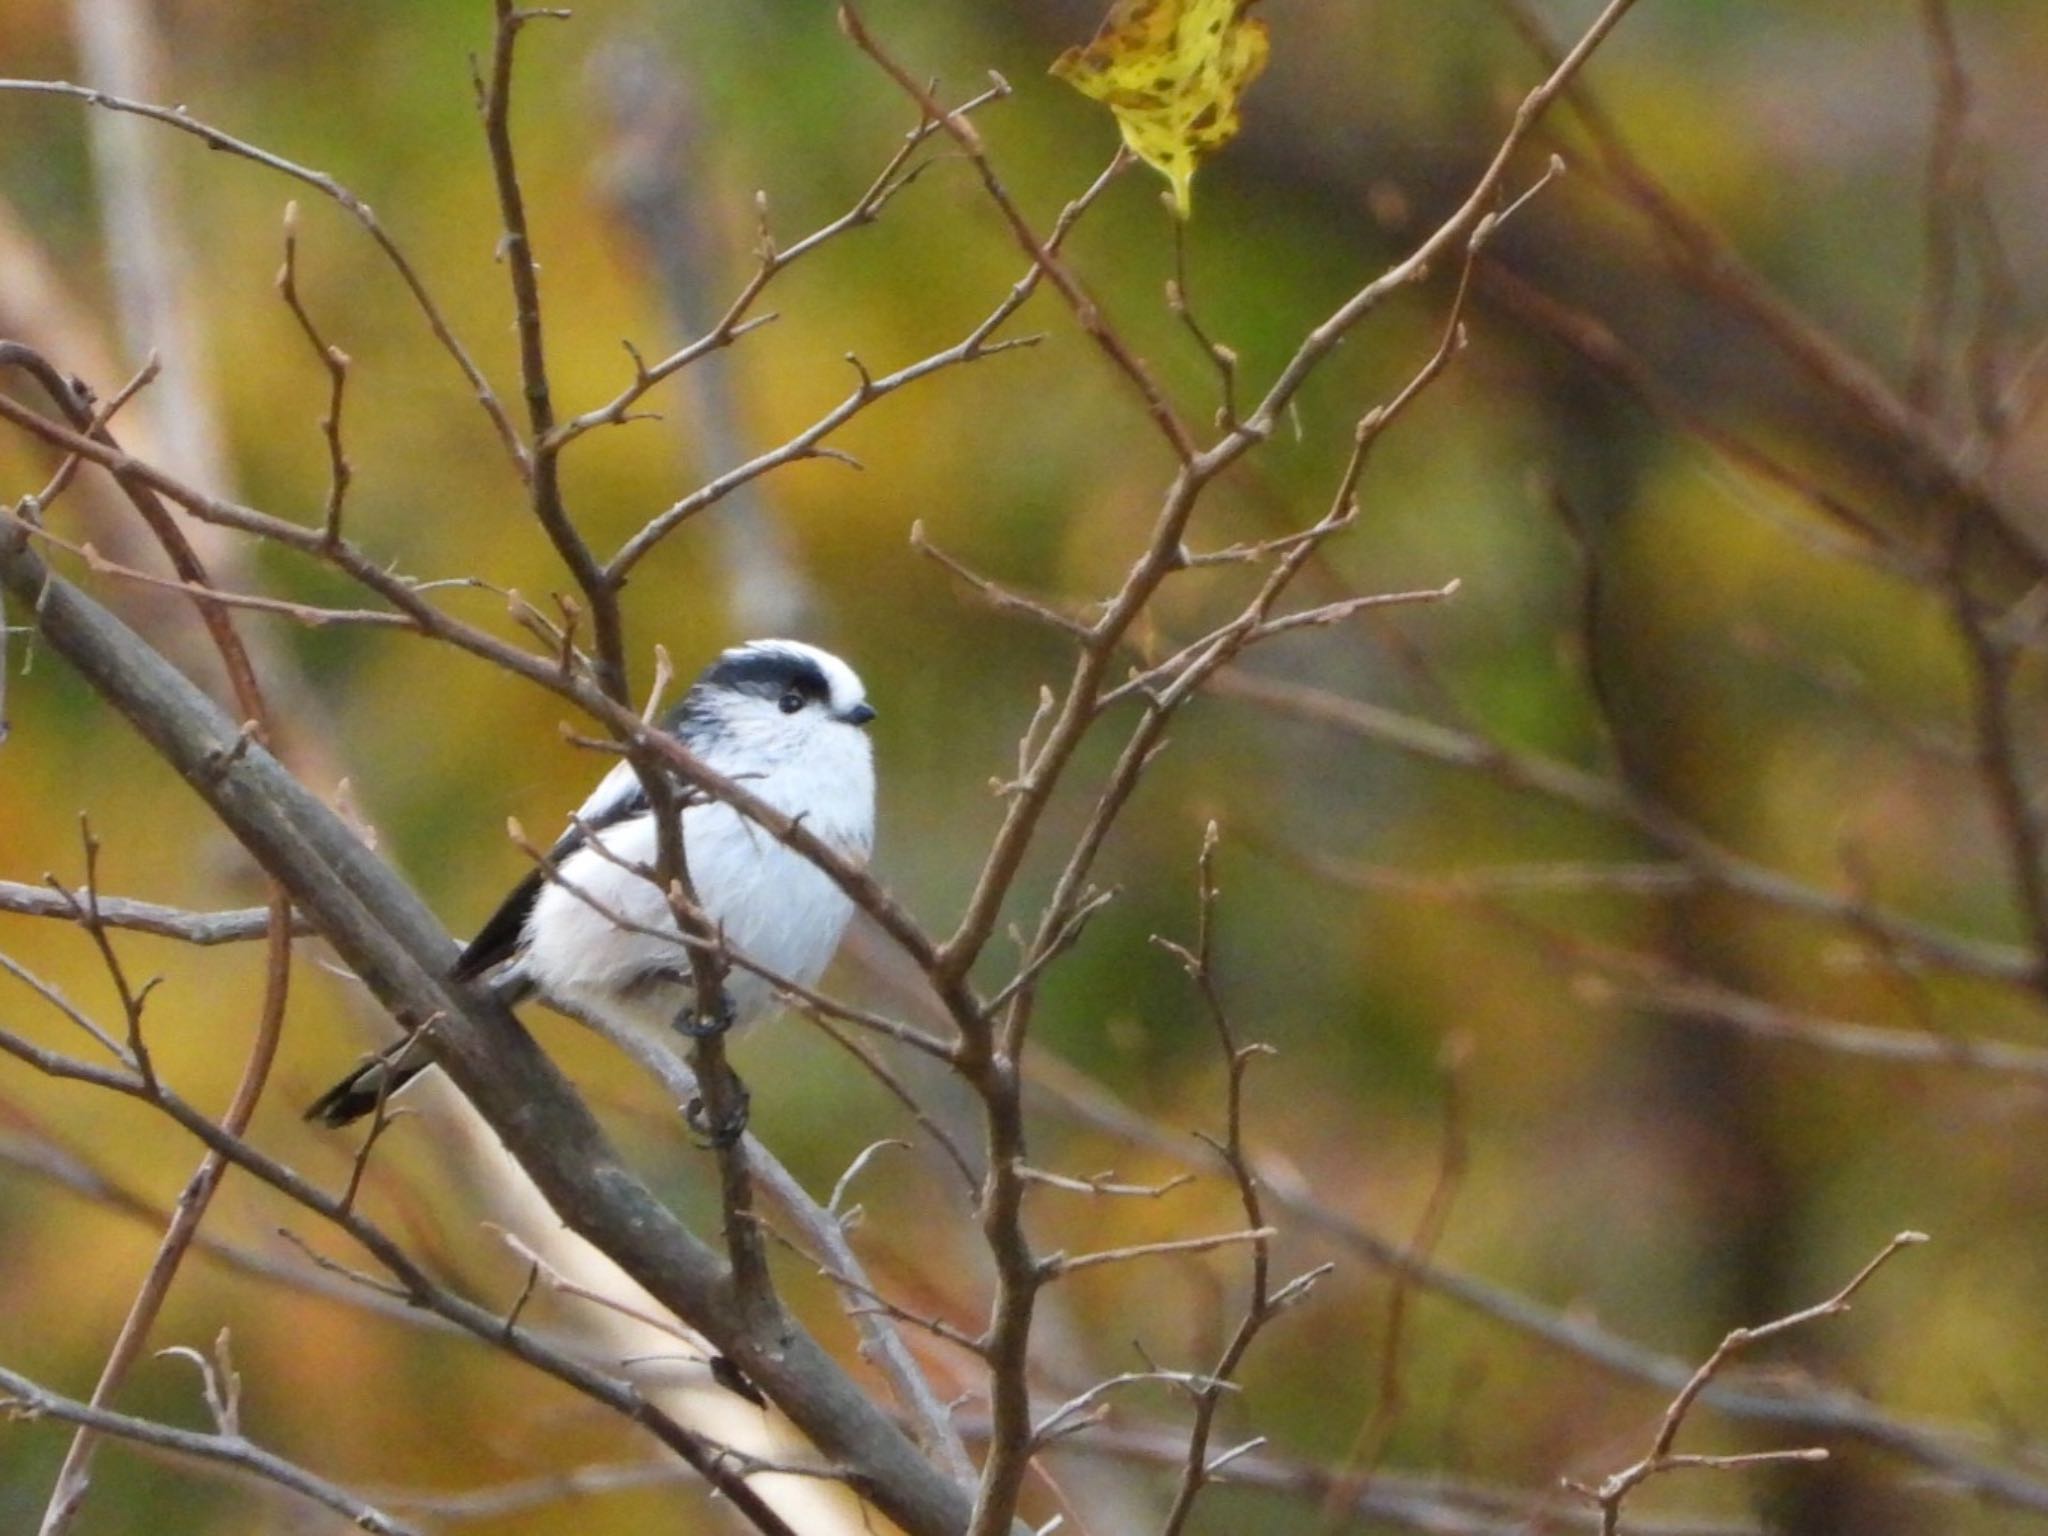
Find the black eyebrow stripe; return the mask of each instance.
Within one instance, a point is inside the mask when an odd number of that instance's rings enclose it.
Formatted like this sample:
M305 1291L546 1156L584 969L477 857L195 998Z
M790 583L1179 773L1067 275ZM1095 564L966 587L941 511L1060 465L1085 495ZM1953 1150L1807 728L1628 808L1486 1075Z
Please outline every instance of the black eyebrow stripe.
M821 667L811 658L794 653L770 649L741 651L723 656L702 674L699 687L723 688L771 698L792 689L811 701L830 700L830 685Z

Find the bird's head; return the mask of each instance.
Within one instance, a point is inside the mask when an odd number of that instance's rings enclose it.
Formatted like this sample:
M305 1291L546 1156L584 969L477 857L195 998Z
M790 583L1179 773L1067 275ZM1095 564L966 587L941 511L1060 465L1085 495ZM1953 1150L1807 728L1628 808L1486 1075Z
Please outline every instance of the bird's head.
M687 743L729 772L745 772L750 764L764 771L818 756L866 762L870 752L863 728L876 717L859 676L844 660L813 645L786 639L755 640L723 652L701 675L676 713L675 728Z

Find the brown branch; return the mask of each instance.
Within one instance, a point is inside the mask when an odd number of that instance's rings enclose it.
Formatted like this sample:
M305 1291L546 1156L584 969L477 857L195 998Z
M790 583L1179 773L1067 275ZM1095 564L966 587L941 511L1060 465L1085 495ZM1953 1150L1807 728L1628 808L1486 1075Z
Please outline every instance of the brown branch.
M1247 1299L1236 1327L1207 1376L1208 1383L1190 1393L1195 1407L1184 1463L1170 1510L1162 1526L1162 1536L1179 1536L1213 1470L1208 1449L1221 1399L1263 1328L1287 1305L1272 1285L1271 1235L1262 1193L1248 1156L1244 1131L1244 1083L1251 1063L1272 1052L1267 1045L1241 1042L1224 1004L1214 962L1215 918L1218 894L1214 863L1220 836L1214 821L1206 829L1197 864L1196 936L1190 947L1154 939L1176 957L1191 981L1214 1033L1225 1064L1224 1135L1211 1143L1234 1182L1247 1225L1259 1234L1251 1245Z
M140 1081L140 1073L127 1048L55 987L28 969L4 951L0 951L0 970L14 977L81 1030L116 1061L127 1067Z
M530 458L511 421L485 377L453 332L410 260L378 220L368 204L331 176L301 165L228 134L190 115L181 107L167 107L123 98L63 81L0 79L0 91L64 96L111 111L137 115L199 138L210 149L247 159L311 187L339 206L363 228L397 273L439 344L457 364L523 479L531 474Z
M1232 349L1214 340L1194 312L1187 272L1187 221L1177 217L1170 220L1174 244L1174 273L1167 286L1167 308L1182 324L1217 374L1220 403L1216 419L1217 428L1227 431L1235 426L1239 412L1237 396L1237 353Z
M701 1107L700 1129L717 1163L722 1210L722 1230L731 1266L731 1292L743 1319L756 1332L772 1327L781 1311L754 1207L753 1176L741 1138L748 1118L748 1093L727 1058L725 1035L733 1009L725 984L731 963L721 936L698 903L687 860L681 811L684 801L658 761L645 753L633 760L654 819L657 839L655 883L665 895L676 931L686 939L685 951L692 981L688 1015L674 1021L690 1035L690 1064L698 1082L699 1097L686 1103L685 1116Z
M1547 933L1542 940L1578 969L1578 981L1592 995L1663 1016L1724 1025L1753 1038L1783 1042L1873 1063L1980 1072L2002 1080L2048 1082L2048 1048L1954 1033L1881 1026L1809 1013L1746 994L1708 979L1688 975L1656 957Z
M418 622L405 614L376 610L330 608L257 594L230 591L198 581L163 577L108 559L92 543L74 543L14 514L0 512L0 517L28 529L40 542L78 556L94 574L109 575L127 583L178 593L198 603L287 617L312 629L332 625L419 630Z
M1118 1181L1113 1170L1084 1177L1069 1176L1028 1166L1019 1168L1019 1176L1031 1183L1082 1195L1158 1199L1195 1181L1195 1174L1184 1173L1153 1184L1133 1184Z
M831 456L834 451L822 445L825 439L877 401L944 369L1037 343L1035 335L990 342L987 335L1022 303L1008 296L994 312L958 343L883 375L861 378L854 389L840 402L782 444L714 478L657 514L623 544L602 569L609 582L618 583L657 545L684 522L726 498L739 487L775 469L805 459Z
M79 457L106 463L123 492L167 556L178 578L195 590L194 605L221 660L243 719L267 723L268 713L256 674L225 607L205 594L213 585L191 544L163 504L148 476L132 468L108 429L64 374L33 348L0 339L0 369L16 368L33 378L74 429L69 450ZM17 420L36 419L0 394L0 413Z
M1031 260L1033 271L1044 275L1066 302L1087 335L1138 393L1147 413L1183 464L1195 458L1196 443L1145 365L1109 323L1099 306L1057 256L1055 243L1038 237L992 166L978 133L964 115L945 109L919 81L880 46L850 3L841 3L838 15L845 34L931 119L938 121L974 165L988 198L999 211L1021 249Z
M1923 193L1921 294L1914 319L1905 397L1914 408L1939 420L1947 390L1958 296L1959 254L1958 248L1961 181L1959 161L1969 132L1970 94L1946 0L1921 0L1920 11L1935 92Z
M1823 1302L1765 1324L1733 1330L1691 1376L1667 1408L1648 1451L1638 1461L1603 1479L1597 1486L1569 1484L1594 1502L1599 1510L1601 1536L1617 1536L1623 1502L1640 1484L1664 1471L1685 1468L1735 1468L1786 1461L1825 1461L1829 1452L1820 1448L1773 1451L1730 1457L1680 1456L1673 1453L1674 1442L1689 1412L1714 1377L1733 1355L1791 1330L1847 1311L1855 1294L1899 1249L1928 1241L1924 1234L1909 1231L1898 1234L1839 1291Z
M575 1282L555 1268L514 1232L486 1223L488 1227L527 1269L528 1279L509 1321L504 1325L508 1333L515 1326L517 1316L536 1285L544 1285L549 1291L587 1302L693 1348L701 1348L699 1337L670 1320L620 1298Z
M548 371L537 261L528 224L510 126L513 67L518 36L525 25L535 20L568 18L565 10L517 8L512 0L494 0L493 48L479 103L503 228L498 254L506 266L513 295L522 385L531 439L530 509L576 583L592 622L597 684L602 691L621 701L627 697L623 626L617 598L618 580L604 569L573 522L563 501L559 460L562 443L554 434L556 419Z
M1018 592L979 574L929 540L923 520L913 520L909 541L913 550L931 560L980 595L997 611L1030 618L1074 639L1085 640L1089 632L1087 624L1047 603Z
M124 1060L145 1084L155 1084L155 1068L144 1037L143 1020L146 1003L161 977L153 977L138 988L131 982L127 969L97 912L97 875L100 844L84 814L78 818L84 865L84 899L73 913L74 921L90 938L122 1009L126 1046ZM66 894L64 887L51 880L52 889Z
M1205 1253L1242 1244L1257 1246L1268 1243L1278 1232L1274 1227L1262 1227L1190 1238L1154 1241L1076 1255L1052 1254L1041 1260L1046 1279L1057 1279L1092 1268L1153 1257Z
M2042 863L2048 842L2023 775L2013 692L2014 657L2005 637L1991 629L1971 599L1962 565L1964 531L1959 508L1951 534L1952 548L1945 590L1968 665L1976 766L2005 845L2015 904L2027 935L2032 961L2030 980L2037 991L2048 998L2048 873Z
M924 116L849 210L786 247L779 246L768 231L765 196L762 201L756 269L716 323L705 334L655 362L645 364L629 346L635 365L635 379L609 401L556 426L549 446L558 450L596 427L624 423L640 399L656 385L700 359L730 345L751 330L776 318L771 314L750 317L754 306L774 279L803 258L847 232L874 223L887 203L913 183L931 160L910 165L912 155L939 128L935 119ZM953 110L964 116L1009 96L1011 88L998 77L995 84Z
M967 1189L972 1192L979 1184L971 1165L956 1139L917 1099L900 1077L874 1053L832 1025L832 1015L799 999L791 1000L831 1040L850 1055L908 1112L923 1131L940 1149Z
M339 541L343 506L353 471L345 453L341 431L342 411L350 358L344 351L325 342L298 295L296 268L297 230L297 203L287 203L284 225L284 258L275 284L330 381L329 405L320 425L329 451L330 484L323 512L323 535L330 544Z

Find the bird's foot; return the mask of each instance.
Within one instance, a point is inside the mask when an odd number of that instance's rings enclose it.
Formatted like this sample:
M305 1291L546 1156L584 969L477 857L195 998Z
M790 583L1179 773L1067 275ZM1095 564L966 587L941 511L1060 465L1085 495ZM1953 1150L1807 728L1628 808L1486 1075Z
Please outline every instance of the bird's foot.
M729 1078L733 1091L733 1101L722 1116L714 1120L702 1096L693 1096L684 1107L684 1118L691 1131L702 1139L701 1143L706 1149L722 1151L729 1149L739 1141L748 1126L751 1095L744 1082L735 1075Z
M698 1040L725 1035L736 1021L736 1012L730 997L720 996L716 1010L705 1012L692 1007L678 1011L673 1026L678 1033L689 1039Z

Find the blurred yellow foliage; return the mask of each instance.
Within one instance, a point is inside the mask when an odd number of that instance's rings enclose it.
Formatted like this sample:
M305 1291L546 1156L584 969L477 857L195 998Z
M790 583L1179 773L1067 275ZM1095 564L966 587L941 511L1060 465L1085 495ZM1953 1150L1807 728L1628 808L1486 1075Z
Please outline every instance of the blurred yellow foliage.
M1233 1018L1276 1049L1245 1082L1248 1137L1273 1171L1397 1256L1406 1250L1453 1148L1469 1157L1436 1259L1468 1287L1445 1297L1277 1208L1276 1275L1340 1267L1264 1338L1219 1420L1272 1436L1266 1453L1334 1467L1379 1413L1388 1358L1400 1395L1371 1495L1398 1472L1530 1489L1533 1510L1563 1472L1635 1446L1663 1390L1632 1385L1470 1299L1659 1358L1701 1358L1729 1330L1830 1291L1901 1227L1940 1245L1900 1268L1795 1356L2031 1488L2039 1473L1992 1451L2048 1420L2048 1159L2013 1156L2040 1133L2048 1072L1846 1056L1800 1034L1741 1033L1739 1018L2048 1046L2040 990L1922 964L1879 932L1698 884L1628 820L1516 788L1490 740L1590 785L1621 760L1646 794L1782 883L1868 903L1998 954L2023 943L2011 861L1973 766L1969 660L1953 609L1830 529L1798 489L1887 517L1927 501L1726 306L1691 289L1594 165L1548 189L1488 256L1471 342L1373 453L1360 517L1307 574L1304 600L1465 581L1457 602L1281 636L1246 666L1344 707L1320 724L1248 696L1200 700L1099 860L1119 892L1037 1000L1031 1046L1158 1128L1134 1145L1102 1123L1035 1108L1034 1166L1164 1183L1222 1129L1227 1076L1202 997L1150 937L1193 937L1194 847L1211 816L1224 830L1217 960ZM880 707L878 872L910 911L948 927L970 897L1039 687L1071 675L1066 639L976 600L908 544L915 519L935 546L1084 614L1126 576L1175 468L1125 381L1043 292L1019 322L1046 341L946 371L695 519L633 575L629 653L640 679L659 640L686 669L748 634L720 553L725 534L773 524L816 616L798 631L854 659ZM565 414L600 407L633 377L622 336L651 356L688 344L730 304L754 267L756 187L783 247L840 218L915 119L902 94L831 26L829 10L789 5L585 8L526 36L514 101L555 393ZM1236 0L1136 0L1053 72L1108 105L1185 211L1192 176L1243 216L1197 234L1200 319L1241 357L1241 382L1284 368L1300 337L1435 223L1542 73L1489 7L1293 5L1253 132L1214 164L1266 59L1265 12ZM348 534L441 601L513 636L503 589L550 604L567 577L466 385L375 247L326 200L158 125L205 364L165 352L166 376L123 412L117 435L147 458L146 414L181 368L216 398L232 473L211 491L316 527L327 485L325 377L276 296L277 215L303 205L302 296L353 359ZM467 1536L726 1529L730 1510L687 1482L551 1495L649 1454L630 1427L435 1327L418 1311L321 1273L286 1228L346 1264L361 1256L240 1172L229 1175L149 1347L207 1346L227 1325L254 1437L346 1485L429 1501L406 1516ZM1639 157L1769 279L1889 378L1917 334L1928 112L1919 8L1783 0L1770 7L1640 5L1587 77ZM257 26L251 0L144 7L176 19L162 99L335 177L379 210L502 398L517 406L517 349L466 60L489 44L491 6L360 0ZM592 435L564 460L572 516L601 551L845 399L852 352L878 374L952 345L1028 270L954 154L774 284L781 319L704 357L645 407L661 414ZM460 935L528 868L503 826L552 831L603 765L563 739L555 696L385 626L300 625L272 611L238 621L291 664L274 682L282 742L324 795L344 775L380 849ZM0 1364L87 1393L201 1147L130 1102L0 1060ZM90 814L107 894L215 911L260 900L259 872L119 719L41 643L9 637L0 881L83 881L77 813ZM1326 509L1359 412L1399 394L1443 334L1456 261L1402 288L1331 359L1248 473L1206 499L1187 544L1197 554L1284 536ZM123 340L82 104L0 93L0 203L64 283L34 316L69 369L116 389L147 353ZM1676 1485L1666 1528L1760 1529L1760 1499L1789 1530L2013 1536L2025 1517L1868 1442L1833 1467ZM1244 1256L1221 1250L1085 1271L1043 1294L1052 1346L1044 1387L1152 1358L1205 1365ZM1954 5L2024 300L1985 347L2029 352L2040 339L2048 5ZM885 1295L972 1334L990 1303L973 1194L942 1154L877 1158L853 1238ZM260 947L117 935L163 1080L210 1115L233 1093L262 991ZM883 1137L916 1137L893 1095L799 1017L734 1047L762 1135L815 1192ZM359 1207L468 1293L509 1310L526 1268L480 1230L477 1176L444 1108L409 1115L379 1142ZM392 1027L316 940L304 940L257 1144L324 1190L345 1188L359 1144L299 1121L297 1108ZM1215 404L1214 361L1160 298L1173 249L1145 196L1114 188L1062 246L1071 270L1196 422ZM971 1L871 8L879 36L954 99L1042 69L1098 9ZM683 1220L716 1230L719 1182L672 1103L587 1032L536 1007L526 1020ZM108 1446L80 1536L295 1530L292 1511ZM1044 229L1088 182L1102 124L1059 90L1020 91L974 120L1016 202ZM1044 1187L1031 1197L1046 1252L1224 1231L1240 1216L1220 1167L1154 1202ZM1730 464L1510 308L1515 273L1607 330L1672 404L1766 453L1771 475ZM0 912L0 951L117 1031L121 1007L91 939L71 924ZM51 1422L0 1421L0 1531L34 1530L69 1436ZM91 79L74 54L72 0L0 0L5 74ZM1234 610L1252 564L1198 566L1176 577L1156 611L1158 656ZM182 599L53 556L131 624L176 649L195 621ZM1197 1509L1188 1536L1316 1524L1289 1496L1238 1482ZM2048 405L1995 462L2034 538L2048 522ZM50 527L112 553L128 525L112 482L82 474ZM857 1341L816 1268L778 1257L793 1310L856 1368ZM353 606L346 587L309 561L246 553L250 591ZM121 1409L203 1426L191 1371L139 1363ZM0 1025L61 1051L98 1048L15 979L0 976ZM2013 636L2026 790L2048 779L2040 655ZM56 458L0 430L0 507L41 490ZM1114 1430L1183 1433L1173 1390L1119 1402ZM978 1358L938 1341L924 1355L943 1399L984 1385ZM1078 752L1055 841L1093 804L1106 738ZM1089 1459L1133 1510L1164 1490L1151 1465ZM894 1006L889 976L849 963L826 984L861 1007ZM1778 1444L1778 1428L1702 1417L1697 1449ZM1762 1004L1733 1020L1679 1007L1670 977ZM534 1295L526 1317L548 1331L587 1326L593 1308L569 1294ZM1447 1037L1476 1042L1454 1090L1440 1064ZM672 1358L630 1367L649 1382L695 1369ZM1624 740L1596 714L1593 684L1620 709ZM0 257L0 311L27 291Z

